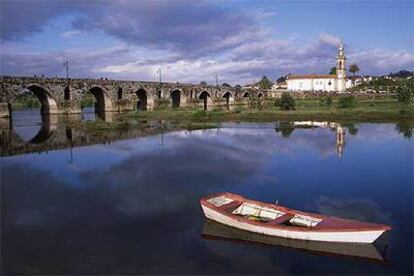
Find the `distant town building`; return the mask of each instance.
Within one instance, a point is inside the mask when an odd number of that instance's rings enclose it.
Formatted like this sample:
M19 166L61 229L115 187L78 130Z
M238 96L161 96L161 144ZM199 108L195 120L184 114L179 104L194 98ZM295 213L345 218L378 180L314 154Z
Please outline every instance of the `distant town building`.
M373 78L372 76L353 76L346 79L346 89L351 88L370 81L374 79Z
M272 86L272 90L285 89L287 89L287 83L285 80L284 82L276 83L275 82Z
M344 51L344 47L342 43L341 43L338 50L336 70L336 74L320 75L288 75L287 80L287 89L294 91L322 91L331 92L336 91L343 92L347 88L346 63L346 57ZM352 87L352 81L349 85Z
M253 89L259 89L259 85L256 83L252 83L254 84L248 84L244 85L244 88Z

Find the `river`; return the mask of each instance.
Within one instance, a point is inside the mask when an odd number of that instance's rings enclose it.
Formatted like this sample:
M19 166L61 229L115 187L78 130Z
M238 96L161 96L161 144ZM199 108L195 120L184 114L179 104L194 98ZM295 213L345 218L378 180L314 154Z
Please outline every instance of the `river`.
M338 138L337 123L285 122L268 123L220 123L218 128L198 130L173 130L141 136L131 136L105 143L65 146L33 153L8 154L1 157L1 274L23 273L30 274L322 274L413 274L413 139L394 123L356 123L340 126L345 134ZM269 202L307 211L392 225L393 229L377 247L382 260L329 254L280 246L210 235L199 202L201 196L224 191L241 194L246 197ZM30 143L42 126L41 118L33 115L33 111L16 111L13 117L13 130L23 143ZM83 120L97 120L95 116L85 116ZM53 138L55 146L61 139Z

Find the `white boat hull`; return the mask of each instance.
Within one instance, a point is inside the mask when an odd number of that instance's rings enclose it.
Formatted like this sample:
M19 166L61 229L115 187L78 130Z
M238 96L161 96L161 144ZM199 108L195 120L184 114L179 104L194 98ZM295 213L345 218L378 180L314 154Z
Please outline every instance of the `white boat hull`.
M247 231L272 236L293 239L307 240L312 241L339 242L358 243L373 243L379 236L385 232L385 230L354 231L318 231L314 230L310 231L295 231L262 226L251 224L247 222L244 222L223 214L203 205L202 206L205 216L210 219L228 226Z

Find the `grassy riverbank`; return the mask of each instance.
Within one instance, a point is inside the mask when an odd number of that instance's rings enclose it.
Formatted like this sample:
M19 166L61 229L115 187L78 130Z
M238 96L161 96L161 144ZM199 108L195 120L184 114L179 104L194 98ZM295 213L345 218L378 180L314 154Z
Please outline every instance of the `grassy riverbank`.
M130 119L151 120L185 121L196 122L247 121L262 122L280 120L310 120L333 121L349 121L382 122L414 119L414 107L401 103L391 97L371 100L360 100L355 108L338 108L335 100L331 106L322 106L318 100L296 100L296 110L292 111L283 111L274 106L272 101L267 101L264 105L252 107L244 106L237 106L230 110L216 108L210 111L203 111L202 109L188 108L157 110L149 112L143 112L129 113L125 116Z

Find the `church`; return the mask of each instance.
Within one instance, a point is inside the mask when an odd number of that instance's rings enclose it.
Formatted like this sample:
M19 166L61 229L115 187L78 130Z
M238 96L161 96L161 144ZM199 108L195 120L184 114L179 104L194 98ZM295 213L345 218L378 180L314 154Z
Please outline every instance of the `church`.
M317 91L334 92L332 91L343 92L347 88L351 87L351 82L347 81L346 72L346 59L344 51L344 47L342 43L341 43L338 50L336 69L336 74L320 75L288 75L286 80L287 84L287 89L293 91Z

